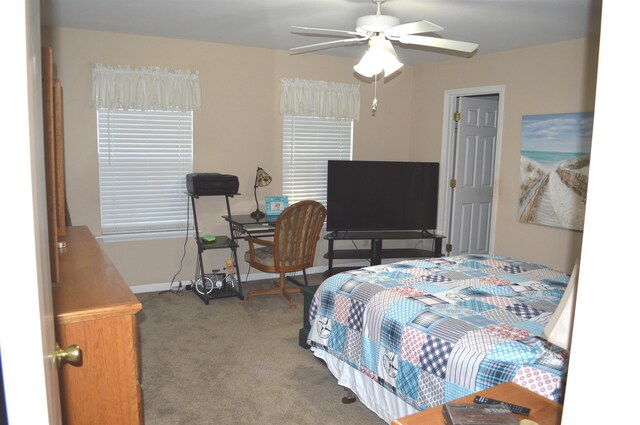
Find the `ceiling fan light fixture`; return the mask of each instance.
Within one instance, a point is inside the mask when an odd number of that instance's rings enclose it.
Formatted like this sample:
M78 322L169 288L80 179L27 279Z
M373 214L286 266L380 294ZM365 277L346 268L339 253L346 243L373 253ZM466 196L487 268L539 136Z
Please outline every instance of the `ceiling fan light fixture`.
M375 56L376 55L370 54L371 50L367 51L358 64L353 67L354 71L359 74L365 77L370 78L381 73L383 69L380 63Z
M405 65L397 59L394 58L394 60L389 60L384 66L384 77L388 77L400 69Z
M384 51L382 58L384 72L384 76L387 77L394 73L403 67L405 65L401 62L400 62L391 42L385 38L380 44L381 47Z
M396 53L390 41L381 36L373 36L370 41L370 48L364 55L358 64L353 67L354 71L365 77L370 78L384 72L384 76L387 77L394 73L403 67L403 63L399 61Z

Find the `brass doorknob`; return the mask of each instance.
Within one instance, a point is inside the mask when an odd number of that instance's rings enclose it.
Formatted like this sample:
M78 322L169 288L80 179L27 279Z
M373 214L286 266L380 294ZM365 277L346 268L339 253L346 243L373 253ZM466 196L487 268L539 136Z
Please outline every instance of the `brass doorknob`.
M59 345L56 341L55 353L54 353L56 365L58 368L64 362L71 364L75 366L80 366L82 362L82 351L79 345L75 344L63 349Z

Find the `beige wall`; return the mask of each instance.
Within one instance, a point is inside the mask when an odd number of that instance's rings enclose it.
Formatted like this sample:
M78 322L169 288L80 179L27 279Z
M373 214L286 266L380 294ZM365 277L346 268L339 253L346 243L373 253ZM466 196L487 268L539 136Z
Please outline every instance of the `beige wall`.
M124 64L134 66L155 66L199 70L202 90L202 111L194 113L194 171L227 173L239 176L241 194L230 201L234 213L247 213L255 209L252 186L256 167L261 166L273 176L273 184L260 190L259 196L282 194L282 118L279 112L280 78L299 78L351 83L358 83L352 72L353 60L308 54L292 56L287 52L191 41L78 30L44 28L42 44L53 48L58 77L62 83L63 91L67 195L73 225L87 225L96 236L100 234L100 221L97 160L96 115L91 106L91 63ZM385 158L399 160L409 160L411 71L407 68L402 75L385 84L378 84L378 115L372 118L370 109L374 89L370 83L361 84L362 111L360 121L354 125L354 157L360 159ZM103 244L104 249L130 285L168 283L179 269L183 252L184 238L164 240L110 243ZM198 217L201 231L216 234L228 234L228 226L220 217L226 214L224 197L207 197L198 199ZM195 268L195 244L189 239L182 270L176 280L192 279ZM205 266L221 268L229 253L215 250L205 252ZM317 255L319 265L327 245L321 240ZM246 274L247 268L241 260L240 271ZM242 245L239 250L241 259L247 245Z
M541 263L569 272L582 244L582 233L537 225L519 223L517 217L519 190L519 165L522 115L593 111L594 104L597 63L597 40L575 40L489 55L479 55L471 59L440 62L418 66L414 70L413 80L411 155L422 160L439 161L441 156L444 91L489 86L505 86L503 128L497 187L496 228L493 254L510 256Z
M91 106L91 63L126 64L134 66L155 66L199 70L202 89L202 111L194 113L194 171L230 173L239 176L241 196L231 199L232 211L237 214L255 209L252 185L256 166L261 166L273 176L275 182L260 191L259 197L281 194L281 161L282 119L278 109L281 78L299 78L351 83L359 82L352 72L353 60L311 54L291 55L287 52L191 41L78 30L45 28L43 32L43 45L53 48L58 77L63 85L67 192L70 214L74 225L88 225L95 236L100 234L95 112ZM440 161L444 90L493 85L506 85L504 124L499 180L495 253L541 262L568 271L581 243L581 233L518 223L516 218L519 177L520 120L523 114L592 111L596 60L593 44L579 40L515 51L404 68L401 74L377 85L378 111L374 118L370 113L374 84L361 82L361 119L354 127L354 159L419 160ZM168 283L181 267L184 238L165 240L107 243L102 246L130 285ZM198 200L198 217L202 232L225 235L229 229L220 217L226 213L224 198L208 197ZM193 242L189 239L178 280L189 280L194 276L196 251ZM222 267L227 252L207 251L205 266ZM326 245L321 239L315 264L322 264ZM241 261L241 272L246 274L247 266ZM247 246L240 246L240 258Z

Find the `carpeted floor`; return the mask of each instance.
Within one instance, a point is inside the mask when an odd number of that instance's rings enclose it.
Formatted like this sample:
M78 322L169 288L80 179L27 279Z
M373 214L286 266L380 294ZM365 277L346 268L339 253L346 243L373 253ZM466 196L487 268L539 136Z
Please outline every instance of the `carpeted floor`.
M342 405L341 398L346 394L322 362L298 345L298 331L302 325L303 303L302 294L293 295L299 308L291 310L284 298L277 296L256 297L250 302L235 297L212 300L207 306L189 290L180 295L171 292L137 294L144 308L138 315L142 373L145 425L266 424L342 424L385 424L382 420L360 403ZM244 291L269 285L270 281L245 283ZM311 285L323 280L321 275L309 275Z

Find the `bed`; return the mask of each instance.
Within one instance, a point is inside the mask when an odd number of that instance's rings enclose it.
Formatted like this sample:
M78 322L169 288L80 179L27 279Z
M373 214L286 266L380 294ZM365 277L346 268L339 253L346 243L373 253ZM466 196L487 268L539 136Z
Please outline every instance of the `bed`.
M323 360L340 385L352 390L365 405L388 423L397 418L509 381L513 381L555 401L561 402L568 361L568 352L542 339L543 329L560 301L569 280L569 275L544 266L504 257L480 255L460 256L405 261L344 272L326 279L315 293L309 311L310 330L307 342L315 356Z

